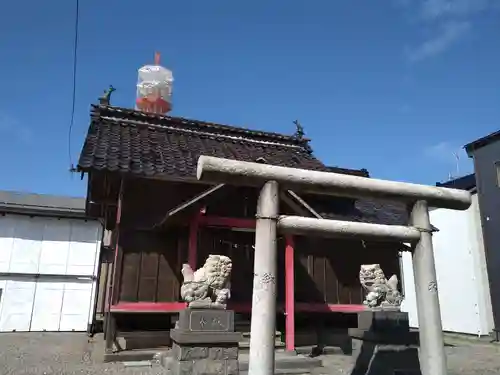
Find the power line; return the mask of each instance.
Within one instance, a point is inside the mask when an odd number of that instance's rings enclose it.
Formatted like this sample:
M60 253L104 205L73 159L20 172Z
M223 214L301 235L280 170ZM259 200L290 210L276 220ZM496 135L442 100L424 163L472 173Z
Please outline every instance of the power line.
M73 69L72 73L73 77L72 88L72 101L70 122L68 134L68 154L70 166L70 170L74 170L72 159L71 146L71 141L72 129L74 124L74 120L76 99L76 90L77 68L77 59L79 27L79 0L76 0L75 15L74 39L73 48Z

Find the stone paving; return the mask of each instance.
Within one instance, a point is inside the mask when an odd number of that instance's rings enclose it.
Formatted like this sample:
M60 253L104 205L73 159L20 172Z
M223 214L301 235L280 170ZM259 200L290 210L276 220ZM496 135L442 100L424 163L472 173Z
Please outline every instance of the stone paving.
M46 375L101 374L148 375L165 374L164 370L157 365L136 367L126 366L122 364L103 363L102 359L103 347L103 341L100 335L89 339L85 334L75 333L7 333L0 335L0 375ZM461 342L452 347L447 347L449 375L487 375L500 374L500 345L494 345L482 343ZM325 368L320 371L315 371L315 375L326 375L349 374L352 363L351 357L339 355L328 355L322 357Z

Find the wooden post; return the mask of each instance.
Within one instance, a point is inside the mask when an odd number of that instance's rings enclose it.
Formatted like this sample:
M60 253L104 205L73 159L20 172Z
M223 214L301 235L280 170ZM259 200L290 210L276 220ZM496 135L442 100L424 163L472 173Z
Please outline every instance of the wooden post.
M123 259L123 255L119 247L120 229L120 225L122 213L122 209L124 186L124 180L122 179L120 183L120 188L118 196L116 219L114 231L116 231L115 240L115 251L112 271L111 292L109 298L108 310L106 314L106 336L105 351L108 352L112 351L112 344L116 341L117 331L116 322L112 312L111 311L111 305L117 303L119 298L118 289L121 277L121 268Z
M295 316L295 304L294 281L294 237L290 235L286 237L285 260L285 319L286 325L285 342L287 351L295 351L295 324L294 320Z
M191 219L189 227L189 233L188 256L188 263L194 271L197 265L197 252L198 236L198 232L200 220L200 213L196 213Z

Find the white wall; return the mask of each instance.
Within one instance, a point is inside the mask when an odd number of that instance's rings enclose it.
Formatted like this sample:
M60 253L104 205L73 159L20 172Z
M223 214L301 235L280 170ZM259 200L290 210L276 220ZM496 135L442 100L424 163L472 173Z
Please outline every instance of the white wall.
M93 309L97 286L96 277L98 272L100 247L102 232L101 226L98 222L73 219L63 219L17 215L0 216L0 273L0 288L4 290L0 302L0 331L57 331L86 330L87 324L92 323Z
M473 194L473 203L467 211L458 211L443 209L435 209L430 212L431 223L440 230L433 235L434 251L442 321L444 331L479 335L486 335L490 333L493 327L493 321L481 227L478 205L477 196ZM418 327L418 321L411 253L405 252L402 257L405 299L402 306L402 310L409 313L411 327Z

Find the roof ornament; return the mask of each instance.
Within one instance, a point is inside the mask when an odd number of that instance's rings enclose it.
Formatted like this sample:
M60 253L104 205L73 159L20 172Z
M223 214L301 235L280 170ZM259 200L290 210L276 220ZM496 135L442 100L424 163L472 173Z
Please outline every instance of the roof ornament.
M303 126L302 126L298 120L293 121L294 125L295 123L296 128L296 132L294 133L294 137L298 139L303 139L305 134Z
M99 101L101 105L110 105L110 101L111 95L116 90L111 84L108 89L104 91L104 92L103 96L99 98Z
M313 152L311 147L309 144L310 140L304 137L305 135L304 129L303 127L298 120L293 121L296 127L296 131L293 135L294 138L300 141L306 152L310 154Z

